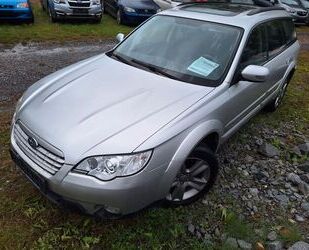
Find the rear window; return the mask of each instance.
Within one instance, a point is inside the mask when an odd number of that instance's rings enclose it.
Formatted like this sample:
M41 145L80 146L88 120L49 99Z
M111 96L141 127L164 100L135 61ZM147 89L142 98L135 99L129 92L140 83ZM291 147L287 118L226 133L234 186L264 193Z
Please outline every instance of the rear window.
M291 19L280 19L278 20L274 20L267 23L266 25L268 41L268 45L269 57L271 57L281 52L286 46L290 44L296 40L296 35L294 25Z
M282 23L281 22L283 21L279 20L275 20L268 23L267 24L268 47L270 57L277 54L278 53L283 49L286 43L286 39Z
M288 44L289 44L295 41L296 39L296 33L294 23L292 20L282 20L282 23L284 31L286 42Z

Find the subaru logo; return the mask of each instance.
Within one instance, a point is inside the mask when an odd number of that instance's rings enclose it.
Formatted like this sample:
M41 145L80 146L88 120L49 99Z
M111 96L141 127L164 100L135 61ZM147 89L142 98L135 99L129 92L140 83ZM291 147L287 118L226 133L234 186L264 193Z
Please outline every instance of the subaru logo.
M29 145L34 149L36 149L38 146L38 142L36 141L37 140L32 137L29 137L28 140Z

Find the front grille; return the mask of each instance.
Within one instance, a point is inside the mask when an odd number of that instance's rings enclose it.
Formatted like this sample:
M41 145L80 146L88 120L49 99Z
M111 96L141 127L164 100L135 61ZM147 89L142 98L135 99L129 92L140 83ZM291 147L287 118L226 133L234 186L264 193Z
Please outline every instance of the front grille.
M307 12L305 11L298 11L297 14L301 16L306 16L307 14Z
M86 8L90 7L90 1L88 0L69 0L68 2L71 7L77 7Z
M136 12L139 14L147 14L145 15L150 14L156 14L156 10L150 9L136 9Z
M32 147L29 143L29 137L26 133L24 129L17 123L14 126L14 130L13 132L15 141L19 147L23 152L26 155L35 163L44 170L53 175L58 172L63 165L64 163L64 157L59 155L58 155L39 144L36 148Z

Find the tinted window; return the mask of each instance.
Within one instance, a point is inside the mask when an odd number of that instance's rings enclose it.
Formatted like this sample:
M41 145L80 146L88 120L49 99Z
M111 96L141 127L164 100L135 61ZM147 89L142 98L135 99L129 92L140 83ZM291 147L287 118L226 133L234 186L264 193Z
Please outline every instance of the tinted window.
M289 44L295 41L296 39L296 34L295 30L294 23L292 20L288 20L288 19L286 20L282 20L282 24L284 31L285 36L285 40L286 44Z
M286 36L285 31L283 27L283 20L273 20L275 21L268 22L266 26L267 28L268 41L269 57L271 57L275 55L281 51L284 47L286 44Z
M260 65L267 61L267 48L266 43L265 30L264 25L260 25L254 29L250 35L242 55L241 62L241 66L242 68L246 66L251 64L256 65Z

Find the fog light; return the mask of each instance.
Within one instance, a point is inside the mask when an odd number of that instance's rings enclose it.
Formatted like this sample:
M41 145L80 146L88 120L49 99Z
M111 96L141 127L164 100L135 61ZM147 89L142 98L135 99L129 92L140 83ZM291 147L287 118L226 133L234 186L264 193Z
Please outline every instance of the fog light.
M113 207L109 206L106 206L105 209L107 212L114 214L120 214L120 209L118 208Z

